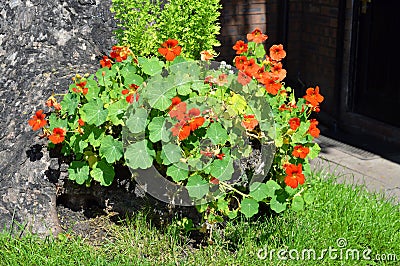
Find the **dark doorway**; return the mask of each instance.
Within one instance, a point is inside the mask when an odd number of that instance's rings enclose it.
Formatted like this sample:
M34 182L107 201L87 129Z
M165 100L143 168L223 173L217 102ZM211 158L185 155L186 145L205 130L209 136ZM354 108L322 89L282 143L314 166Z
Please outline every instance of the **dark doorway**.
M358 22L357 54L355 62L355 75L356 75L353 98L353 111L400 128L400 46L397 40L400 32L400 0L373 0L369 2L365 0L359 0L360 4L356 18Z

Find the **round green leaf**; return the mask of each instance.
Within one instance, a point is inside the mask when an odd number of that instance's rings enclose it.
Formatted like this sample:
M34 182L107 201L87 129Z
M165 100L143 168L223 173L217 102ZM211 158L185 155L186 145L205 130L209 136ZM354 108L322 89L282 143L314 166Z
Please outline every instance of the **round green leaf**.
M240 204L240 212L244 214L246 218L249 218L258 213L259 204L258 203L256 200L250 198L246 198L242 200Z
M100 146L100 155L104 158L105 158L107 162L111 164L119 160L123 155L123 145L121 141L115 140L112 136L108 135L103 138L103 139Z
M291 208L295 211L300 211L304 210L304 201L302 197L303 196L295 196L292 201L292 204Z
M189 196L193 198L200 199L206 195L209 191L209 185L207 181L203 179L200 175L192 175L194 176L190 176L187 183L186 188L188 190Z
M90 173L94 180L98 181L101 185L105 186L109 186L113 182L115 174L114 169L111 165L106 162L102 160L96 163Z
M108 112L107 109L103 109L103 103L100 99L96 99L98 100L87 102L82 108L82 117L85 122L86 120L88 124L93 124L97 126L99 126L105 122L107 117Z
M287 206L286 202L282 203L278 201L276 197L273 197L270 202L270 205L271 209L277 213L279 213L285 210L286 210L286 204Z
M223 144L229 139L227 132L221 125L220 123L213 122L207 130L206 136L211 140L214 145Z
M170 134L166 129L164 125L165 123L165 118L163 117L154 117L150 123L148 124L149 134L149 139L154 143L161 140L168 143Z
M182 153L181 148L177 145L171 143L167 143L169 144L163 145L162 149L161 158L163 159L163 163L166 165L179 162L182 157Z
M130 131L130 132L135 133L139 133L144 132L147 124L147 120L148 114L146 109L142 108L136 108L134 112L130 112L130 116L128 117L126 121L126 125Z
M80 185L85 183L89 178L89 165L85 162L77 161L73 161L69 167L68 171L70 180L74 180Z
M166 174L169 176L174 180L172 181L178 182L184 180L186 180L188 177L188 173L189 173L187 164L182 163L178 163L168 167Z
M133 169L146 169L150 168L153 164L153 156L155 156L155 154L154 150L150 150L147 145L147 140L144 140L130 144L127 148L125 152L125 157L127 165Z

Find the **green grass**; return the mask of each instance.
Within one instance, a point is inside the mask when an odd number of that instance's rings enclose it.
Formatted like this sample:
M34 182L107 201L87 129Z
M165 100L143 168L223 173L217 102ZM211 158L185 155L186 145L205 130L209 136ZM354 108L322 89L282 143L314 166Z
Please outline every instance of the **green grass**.
M191 238L181 234L175 225L160 229L152 226L142 213L120 226L112 226L112 235L107 242L94 247L78 237L63 240L48 238L43 240L33 236L27 236L20 239L12 237L6 233L0 234L0 265L400 265L400 206L384 199L382 195L369 193L362 187L352 187L342 184L336 184L336 178L319 172L313 178L313 187L315 194L315 203L302 212L287 211L281 215L260 218L256 221L240 220L229 222L222 228L213 231L213 244L194 248L189 244ZM299 260L279 260L277 253L279 249L291 250L292 258L296 258L296 250L299 254ZM309 250L312 258L313 254L311 249L315 251L317 259L306 260L301 260L302 252L305 248ZM393 254L397 254L397 261L374 261L376 254L387 255L388 259L392 259ZM371 260L363 260L363 252L369 248ZM337 239L345 239L347 243L341 250L338 246ZM318 259L323 249L328 249L323 260ZM337 259L329 258L329 247L331 247L331 256ZM347 250L355 255L354 259L350 254L346 255ZM267 257L261 260L256 253ZM275 250L272 255L270 260L271 250ZM360 260L356 255L359 251Z

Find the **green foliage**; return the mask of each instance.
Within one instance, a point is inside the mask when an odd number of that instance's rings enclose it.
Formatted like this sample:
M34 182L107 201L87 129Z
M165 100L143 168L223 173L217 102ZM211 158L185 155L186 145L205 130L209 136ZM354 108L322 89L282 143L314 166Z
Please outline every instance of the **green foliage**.
M213 50L213 46L219 46L220 44L216 38L219 33L220 27L218 22L220 5L219 0L175 0L165 1L155 0L151 1L135 0L112 0L112 9L118 22L119 29L115 32L120 45L128 45L135 54L143 56L158 56L157 49L163 42L169 38L178 40L183 47L182 55L188 58L200 59L200 52L204 50Z
M318 136L315 121L309 117L318 107L320 100L316 101L312 97L320 97L318 90L310 88L309 95L303 99L295 99L293 90L281 82L284 77L281 64L272 53L268 56L262 43L249 42L249 48L240 57L247 62L241 66L235 59L237 70L224 62L212 65L210 61L198 61L175 55L173 61L163 61L156 57L135 57L130 49L124 46L114 46L109 58L103 58L100 69L93 75L75 76L68 92L64 95L52 95L50 105L55 107L42 131L54 144L62 146L62 152L73 159L68 171L70 179L88 186L94 181L106 186L111 185L115 176L114 165L124 165L148 178L155 178L154 171L177 187L176 191L160 191L163 187L156 181L157 195L169 195L168 200L181 200L195 205L209 224L221 222L225 217L233 219L240 213L249 218L257 214L262 206L267 206L277 214L289 209L300 211L313 202L309 183L304 181L311 175L309 160L318 156L320 148L312 139ZM243 166L246 160L257 162ZM146 190L151 194L150 181ZM60 105L55 97L61 97Z

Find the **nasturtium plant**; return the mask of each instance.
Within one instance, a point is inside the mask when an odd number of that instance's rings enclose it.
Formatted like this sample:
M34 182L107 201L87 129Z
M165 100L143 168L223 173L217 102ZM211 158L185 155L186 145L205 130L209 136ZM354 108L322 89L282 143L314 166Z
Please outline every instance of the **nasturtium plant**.
M286 55L282 45L274 45L266 51L263 43L268 37L257 29L247 35L247 42L239 40L233 47L237 54L233 61L233 66L224 62L214 62L212 53L203 50L199 61L183 56L178 42L172 39L166 40L158 51L165 59L135 55L126 46L114 46L111 53L100 61L101 67L95 74L76 75L65 95L52 95L45 103L51 110L47 113L40 109L29 121L29 125L35 130L43 129L42 137L48 137L50 148L60 147L63 154L73 158L68 171L70 180L89 186L93 181L105 186L111 185L115 177L115 165L123 165L129 167L138 184L143 186L148 193L159 199L177 205L196 206L210 225L226 218L234 219L239 213L248 218L259 213L260 205L268 205L272 211L279 213L289 208L299 212L314 199L306 181L311 175L309 160L318 156L320 149L313 139L319 136L318 121L310 116L315 112L319 112L319 106L323 99L318 87L308 88L304 97L297 100L292 89L283 83L286 73L282 66L282 60Z

